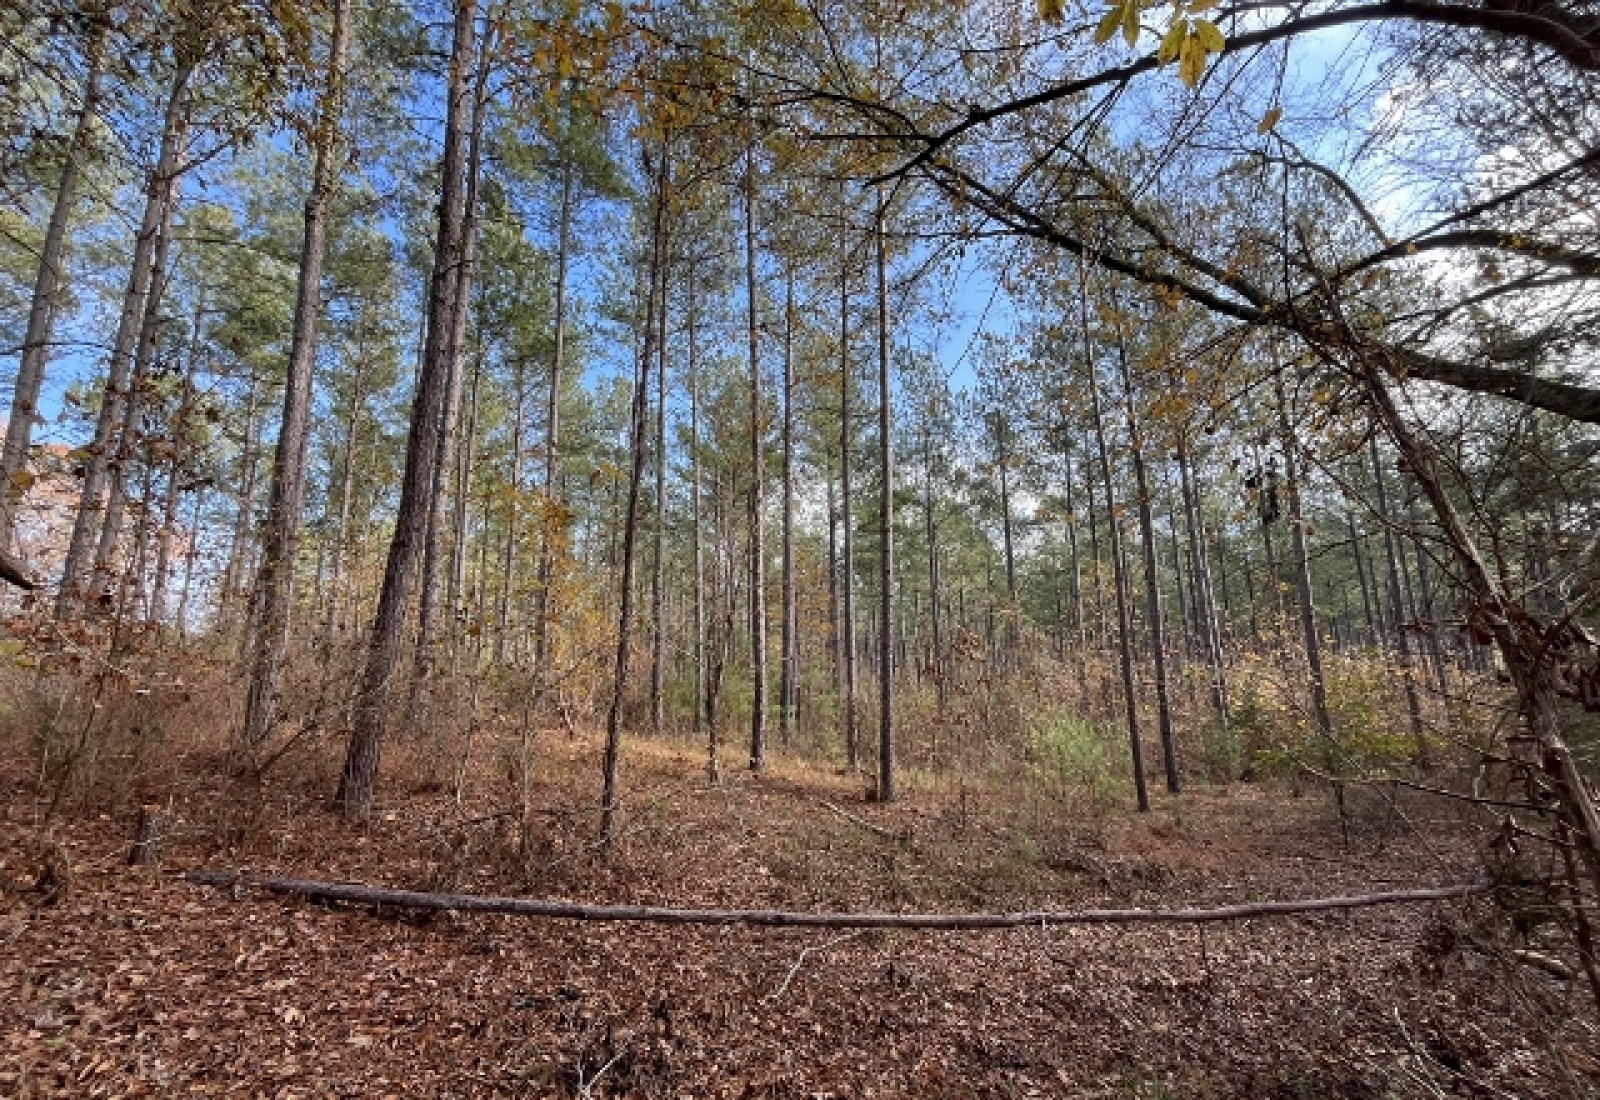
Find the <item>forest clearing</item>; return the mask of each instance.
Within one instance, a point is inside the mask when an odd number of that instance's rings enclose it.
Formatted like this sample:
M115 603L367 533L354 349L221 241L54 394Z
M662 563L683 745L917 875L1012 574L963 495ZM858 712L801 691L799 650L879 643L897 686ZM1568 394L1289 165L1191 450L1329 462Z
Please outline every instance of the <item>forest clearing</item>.
M1539 892L1205 925L1022 929L1004 932L849 931L548 921L479 914L416 914L193 886L181 874L197 865L423 889L667 905L877 911L1164 906L1352 894L1481 879L1483 835L1458 803L1401 789L1352 797L1348 847L1326 793L1292 794L1286 785L1233 784L1160 800L1148 816L1098 803L1076 784L1062 798L1020 793L1012 777L918 778L893 806L862 806L853 778L800 761L707 787L701 751L679 739L642 741L630 751L632 824L609 861L596 856L591 803L600 741L541 731L534 852L526 870L518 859L515 780L491 763L518 750L516 739L483 743L461 803L430 774L424 745L403 747L392 795L367 824L345 826L321 810L337 758L309 749L289 779L268 782L250 804L199 784L172 789L160 867L126 865L134 806L113 807L63 830L72 888L52 907L30 892L36 859L13 821L0 865L7 889L0 979L5 1095L976 1097L1236 1097L1587 1096L1600 1089L1595 1014L1582 982L1529 963L1519 952L1570 952L1547 921L1511 935L1506 913L1539 908ZM5 777L11 806L27 805L32 781L13 766ZM831 811L825 801L895 835L887 838Z
M23 0L0 15L0 784L0 1095L735 1097L1600 1097L1600 22L1590 0L105 0Z

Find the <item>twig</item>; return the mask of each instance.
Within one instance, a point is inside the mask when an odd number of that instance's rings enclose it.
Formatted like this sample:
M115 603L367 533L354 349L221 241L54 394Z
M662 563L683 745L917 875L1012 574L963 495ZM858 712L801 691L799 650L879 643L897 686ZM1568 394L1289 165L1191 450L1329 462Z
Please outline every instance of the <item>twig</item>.
M817 801L824 807L844 819L878 836L903 844L909 845L913 839L910 831L898 832L879 826L847 811L828 800L819 798Z
M763 999L763 1003L770 1003L780 999L787 990L809 956L813 954L820 954L842 943L862 935L867 930L859 929L833 938L822 944L809 946L803 949L781 984L774 992Z
M938 913L848 912L676 908L629 905L601 905L561 900L450 894L387 889L354 884L249 875L231 871L197 870L183 876L197 885L252 888L311 898L420 909L489 912L548 919L723 925L744 924L769 927L886 928L945 930L1007 929L1021 926L1160 923L1185 924L1286 916L1375 906L1458 899L1493 892L1494 884L1479 883L1298 900L1250 903L1205 908L1064 910L1002 913L974 912Z
M580 1100L593 1100L593 1089L603 1075L623 1057L626 1052L626 1046L598 1069L592 1078L585 1081L581 1066L579 1067L577 1087L577 1094Z
M1562 981L1572 981L1576 976L1575 971L1563 961L1547 954L1532 950L1513 950L1510 954L1513 959L1542 971Z

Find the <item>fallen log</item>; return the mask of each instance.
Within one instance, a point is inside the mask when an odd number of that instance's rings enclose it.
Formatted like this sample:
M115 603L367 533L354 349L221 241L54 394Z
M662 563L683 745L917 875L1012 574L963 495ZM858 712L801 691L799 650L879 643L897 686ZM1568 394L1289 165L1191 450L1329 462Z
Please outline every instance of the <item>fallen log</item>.
M937 930L972 930L1069 925L1156 923L1184 924L1285 916L1386 905L1457 899L1492 892L1492 884L1468 884L1299 900L1256 902L1206 908L1050 910L1004 913L807 912L803 911L677 908L629 905L601 905L559 900L451 894L377 888L359 884L252 875L228 871L200 870L187 873L184 879L198 885L262 890L311 898L425 910L498 913L550 919L728 925L739 924L773 927L874 928Z

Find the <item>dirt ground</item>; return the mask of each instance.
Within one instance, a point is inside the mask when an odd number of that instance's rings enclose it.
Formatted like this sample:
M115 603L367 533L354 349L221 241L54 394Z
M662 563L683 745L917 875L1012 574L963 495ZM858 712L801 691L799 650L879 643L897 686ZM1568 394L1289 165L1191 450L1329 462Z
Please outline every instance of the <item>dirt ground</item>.
M961 779L911 774L896 805L866 804L856 778L781 757L763 778L732 772L710 789L699 752L685 742L629 742L623 836L608 860L594 849L599 740L549 730L533 741L532 825L521 852L519 742L479 744L456 799L454 767L427 745L390 749L379 811L365 825L344 824L327 814L338 746L314 744L284 759L262 785L226 781L220 759L176 758L148 790L77 800L40 841L41 785L24 750L6 749L0 860L0 1096L525 1097L1567 1097L1600 1096L1600 1031L1586 985L1527 964L1525 950L1571 958L1570 940L1526 894L1204 926L1085 927L952 933L690 927L399 913L188 885L181 873L204 866L402 887L664 905L918 911L1186 905L1333 895L1482 880L1481 837L1459 807L1410 792L1352 791L1353 822L1342 831L1326 794L1243 784L1162 798L1146 816L998 775ZM165 805L161 866L126 866L139 801ZM66 891L36 888L46 854L71 867ZM912 840L900 844L839 815L823 801Z

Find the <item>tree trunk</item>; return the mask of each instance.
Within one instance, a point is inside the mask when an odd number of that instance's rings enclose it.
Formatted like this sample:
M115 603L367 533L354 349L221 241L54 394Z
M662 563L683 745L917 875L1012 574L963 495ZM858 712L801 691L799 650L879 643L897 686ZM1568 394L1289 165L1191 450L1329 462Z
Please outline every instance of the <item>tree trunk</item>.
M1066 518L1065 526L1069 553L1070 591L1078 652L1075 660L1082 704L1087 712L1090 705L1090 689L1088 675L1088 661L1089 651L1084 610L1076 512L1073 490L1074 473L1070 450L1063 446L1064 477Z
M452 674L454 674L461 647L460 625L464 622L467 612L467 566L470 550L468 543L470 490L475 463L483 361L481 341L474 357L466 426L462 444L458 450L452 528L456 534L452 546L446 606L456 625L452 637ZM484 522L482 542L487 546L487 528ZM482 626L480 621L479 632L480 639Z
M795 733L798 683L798 625L796 608L794 462L794 359L793 341L795 320L793 260L786 267L782 393L783 404L782 435L782 618L780 703L781 743L788 747Z
M849 310L849 276L848 239L841 221L839 247L840 337L840 448L841 578L843 619L841 645L844 667L843 719L847 762L850 769L859 771L861 764L857 675L852 474L852 455L853 447ZM846 210L841 183L839 210Z
M1558 808L1587 867L1594 887L1600 890L1600 814L1562 734L1555 662L1551 659L1549 630L1564 628L1564 622L1545 628L1512 599L1478 550L1440 477L1432 451L1406 424L1395 404L1379 366L1362 354L1356 365L1375 415L1395 443L1411 475L1431 504L1445 540L1460 567L1463 583L1475 602L1470 614L1474 628L1493 637L1518 695L1519 706L1537 754L1537 761L1556 796Z
M704 553L703 504L702 473L700 463L700 423L698 369L698 320L697 313L698 269L690 270L687 282L686 324L687 328L686 369L690 419L689 448L693 574L693 636L694 694L692 728L696 738L705 732L706 691L707 629L705 587L707 582ZM708 770L713 784L719 779L714 736L709 746Z
M664 710L666 638L665 605L666 570L665 552L667 439L666 432L667 305L671 270L671 251L670 232L664 225L661 243L659 303L656 316L657 332L655 352L655 411L653 435L654 445L654 521L653 528L651 604L652 633L650 703L652 733L658 737L663 731L665 722Z
M338 176L337 151L353 0L335 0L326 81L317 117L312 184L304 206L304 231L283 408L272 477L254 612L256 622L242 737L245 746L259 746L270 736L278 715L278 681L287 653L291 627L295 565L303 512L306 467L319 320L322 303L322 281L330 203Z
M1328 705L1321 649L1321 636L1318 628L1303 510L1297 449L1280 371L1274 373L1274 385L1280 434L1284 453L1291 538L1300 624L1312 699L1312 710L1317 732L1333 751L1333 731ZM1335 783L1335 793L1342 820L1344 813L1343 785Z
M431 688L436 665L439 629L439 593L445 531L445 506L455 467L467 337L474 282L483 134L487 104L486 87L490 72L498 16L490 8L478 49L465 166L465 192L462 202L460 259L451 296L444 370L444 394L427 496L419 596L417 637L406 714L406 727L419 733L424 720L424 701ZM458 529L453 535L458 541L463 535Z
M1384 472L1380 460L1376 435L1369 438L1369 454L1374 480L1375 501L1380 520L1384 525L1384 543L1388 580L1392 639L1400 668L1412 735L1417 744L1419 755L1424 754L1425 732L1419 695L1414 673L1410 643L1406 630L1406 617L1399 563L1399 551L1393 527L1394 518L1389 508Z
M1116 512L1115 494L1088 318L1088 291L1085 270L1079 260L1080 322L1085 362L1090 388L1092 417L1108 517L1108 547L1112 557L1113 575L1119 631L1119 649L1125 710L1138 810L1146 813L1151 806L1145 776L1134 679L1132 626L1125 564Z
M1417 565L1418 594L1420 598L1419 624L1433 672L1441 704L1446 704L1450 696L1444 649L1436 613L1435 600L1428 552L1422 541L1415 498L1408 507L1413 528L1414 551ZM1444 712L1448 715L1447 705Z
M107 473L108 489L106 504L101 518L94 561L94 586L97 591L109 591L114 585L120 590L126 589L128 563L126 559L119 565L116 559L123 532L129 496L129 479L145 445L144 424L149 397L149 372L154 362L161 319L161 305L168 285L171 242L176 213L178 182L174 177L169 186L151 264L151 275L143 309L132 372L124 399L124 410ZM123 605L118 599L119 621Z
M563 158L558 232L553 354L546 403L546 431L540 547L534 614L533 692L536 706L547 694L547 671L550 661L549 622L553 607L552 592L556 546L565 537L565 521L557 504L557 493L560 470L560 395L565 364L568 276L575 183L571 153L567 151Z
M73 615L88 593L88 576L105 506L104 500L113 452L121 437L129 383L152 277L152 258L182 162L189 107L188 82L194 71L192 63L182 63L174 74L165 109L158 161L146 180L146 199L109 364L107 380L93 440L89 447L83 488L63 569L56 610L58 618Z
M501 565L500 590L494 658L496 664L505 664L507 660L507 644L511 635L513 602L516 589L517 559L516 549L520 526L518 514L522 490L522 471L525 447L526 363L519 356L515 368L516 403L512 429L509 489L505 510L505 526ZM535 630L536 650L540 631L536 620Z
M1369 644L1375 647L1381 644L1384 633L1381 615L1377 613L1371 585L1368 578L1368 565L1363 547L1364 537L1358 530L1352 513L1346 508L1345 517L1358 584L1360 588Z
M1180 793L1181 783L1176 754L1167 664L1167 643L1151 503L1152 496L1144 460L1144 440L1135 415L1131 373L1127 361L1120 318L1116 329L1118 362L1123 388L1124 407L1129 433L1129 451L1135 479L1146 595L1148 626L1154 665L1158 726L1162 750L1166 787L1171 794Z
M454 19L437 236L427 309L427 331L414 400L398 509L374 622L351 735L336 797L336 808L346 817L365 817L372 811L382 739L401 647L407 606L425 532L449 368L448 361L455 317L455 293L465 256L464 160L472 94L468 73L475 53L476 0L457 0Z
M934 473L933 430L931 424L923 431L924 469L924 500L925 540L927 544L927 556L931 638L930 666L934 680L938 709L941 714L946 710L948 699L944 655L945 648L940 609L942 601L936 500L933 481Z
M744 171L746 311L750 397L749 417L751 480L748 516L751 537L749 596L751 660L751 732L749 768L759 773L765 765L767 649L766 638L764 510L764 424L763 393L758 341L758 312L756 272L754 135L746 145Z
M257 453L258 415L260 400L260 380L252 368L247 391L239 460L237 501L226 564L222 578L221 604L231 622L233 608L246 586L242 578L245 573L251 522L254 514L255 495L259 458Z
M1191 460L1185 441L1180 437L1177 450L1186 532L1190 548L1191 568L1196 597L1196 618L1200 631L1203 651L1210 673L1212 706L1223 729L1231 722L1223 645L1217 609L1213 598L1205 526L1191 472Z
M618 784L624 700L634 619L634 583L640 503L648 432L649 377L656 331L655 318L664 277L667 192L669 173L667 141L662 142L656 181L648 285L643 333L636 366L630 425L630 471L626 511L624 515L617 646L604 754L600 846L607 853L615 832L618 806Z
M346 629L352 625L349 620L353 615L349 557L351 544L350 534L355 483L355 461L359 438L360 422L365 403L366 365L365 342L359 344L352 370L350 408L344 424L344 443L341 451L338 488L338 507L333 546L333 566L330 579L329 608L327 614L328 632L331 640L335 628Z
M150 605L149 620L153 625L165 622L174 540L180 523L179 500L183 480L182 476L185 462L190 456L185 453L184 444L196 390L195 381L199 363L201 329L205 300L203 292L197 296L192 318L189 345L186 352L185 373L178 405L173 417L171 432L172 450L162 508L162 525L158 534L157 562ZM191 558L196 552L192 531L188 554Z
M877 334L879 409L880 544L879 699L879 750L877 800L891 803L896 797L894 674L895 670L894 629L895 615L893 459L891 374L885 227L885 204L882 185L877 188L874 225L877 296Z
M18 507L26 491L25 479L33 431L63 283L68 229L77 193L77 186L96 126L101 97L106 21L97 18L87 48L87 70L81 105L57 185L56 193L42 246L0 460L0 553L11 550Z

